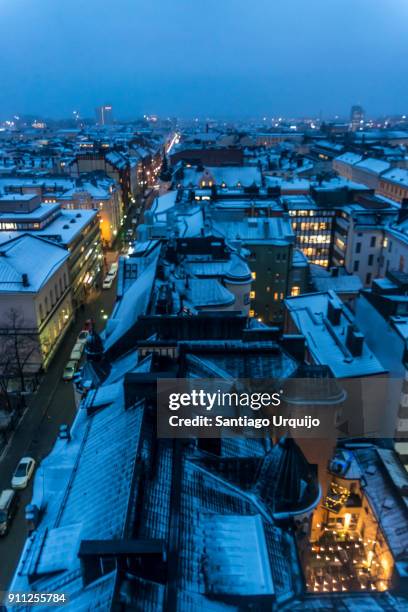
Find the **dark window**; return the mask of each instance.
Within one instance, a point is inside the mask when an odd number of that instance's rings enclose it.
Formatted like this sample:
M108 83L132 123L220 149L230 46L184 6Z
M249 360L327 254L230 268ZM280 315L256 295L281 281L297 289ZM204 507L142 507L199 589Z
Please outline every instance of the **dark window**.
M359 263L360 263L357 259L355 262L354 260L354 264L353 268L354 272L357 272L359 269Z
M376 237L374 236L371 237L370 245L371 247L375 247L376 245Z
M366 278L366 283L367 285L371 283L372 274L371 273L367 273Z
M356 245L356 253L360 253L361 252L361 248L362 244L361 242L357 242Z
M368 265L371 266L373 265L374 259L374 255L372 254L371 253L368 257Z

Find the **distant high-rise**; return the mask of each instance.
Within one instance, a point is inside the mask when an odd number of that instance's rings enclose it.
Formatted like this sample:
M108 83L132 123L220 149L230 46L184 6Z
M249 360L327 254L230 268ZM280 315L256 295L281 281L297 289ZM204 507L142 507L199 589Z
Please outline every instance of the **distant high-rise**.
M350 126L352 131L356 131L362 129L364 122L364 115L365 115L363 107L359 105L354 105L351 107L350 122Z
M96 115L97 123L100 125L111 125L113 122L113 115L112 106L110 105L103 105L96 108Z

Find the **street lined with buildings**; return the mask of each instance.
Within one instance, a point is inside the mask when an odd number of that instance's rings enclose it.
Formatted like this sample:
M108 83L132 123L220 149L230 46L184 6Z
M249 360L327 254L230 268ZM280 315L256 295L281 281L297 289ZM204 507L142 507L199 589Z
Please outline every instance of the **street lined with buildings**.
M132 125L115 122L111 104L98 107L98 126L85 125L68 130L41 124L38 140L27 126L7 126L0 166L0 304L4 312L19 306L21 316L1 325L1 337L16 339L10 360L1 360L5 423L30 382L41 381L13 435L3 426L4 455L0 462L0 489L7 488L20 457L27 455L38 461L34 479L21 495L21 506L0 548L8 556L1 573L0 588L65 590L74 608L123 606L127 609L245 609L254 599L271 609L332 609L351 609L361 602L369 609L403 609L406 603L408 452L407 433L408 245L406 192L408 123L401 115L375 128L360 106L353 106L348 121L274 118L236 123L167 120L151 115ZM157 383L180 378L192 385L202 379L221 380L230 392L246 382L275 384L285 410L323 411L331 434L318 441L270 430L257 439L243 429L215 438L194 433L188 442L157 437ZM77 361L71 353L86 320L88 327ZM72 362L68 383L60 380L68 361ZM247 417L251 409L239 406L237 416Z

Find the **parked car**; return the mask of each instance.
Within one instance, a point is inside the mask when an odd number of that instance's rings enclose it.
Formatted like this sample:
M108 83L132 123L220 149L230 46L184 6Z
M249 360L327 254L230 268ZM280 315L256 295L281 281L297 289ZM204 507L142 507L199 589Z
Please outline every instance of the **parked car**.
M118 264L115 262L111 264L108 274L108 276L110 276L114 278L116 277L118 269Z
M4 536L8 533L11 523L17 511L18 507L18 496L17 492L12 489L5 489L0 494L0 536Z
M107 275L104 280L102 286L103 289L110 289L112 286L114 279L114 277Z
M74 346L71 352L70 359L72 361L80 361L82 354L84 350L84 343L80 342L77 342Z
M85 329L82 329L77 338L76 344L77 344L81 343L84 347L85 346L87 339L89 335L89 330Z
M26 488L34 472L35 466L35 460L30 457L23 457L20 461L16 469L12 478L11 484L14 489L21 489Z
M74 375L76 371L78 362L75 360L69 360L65 367L63 372L62 379L67 382L72 380Z

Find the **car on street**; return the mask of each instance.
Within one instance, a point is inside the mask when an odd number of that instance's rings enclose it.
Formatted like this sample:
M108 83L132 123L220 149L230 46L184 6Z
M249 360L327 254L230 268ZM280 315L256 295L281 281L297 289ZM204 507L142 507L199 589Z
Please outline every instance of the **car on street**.
M72 361L80 361L82 354L84 350L84 343L80 342L77 342L74 346L71 352L70 359Z
M115 278L117 274L118 268L118 264L119 263L115 262L111 264L107 277L108 276L112 276L110 277Z
M114 277L109 275L107 275L104 280L102 286L103 289L110 289L112 286L114 279Z
M86 343L87 339L89 335L89 330L85 329L83 329L78 335L76 343L77 344L81 343L84 346Z
M11 523L17 511L18 507L18 496L17 492L12 489L4 489L0 494L0 536L5 536L8 532L10 528Z
M34 472L35 468L35 460L30 457L23 457L20 461L14 473L12 478L11 485L13 489L22 489L26 488Z
M78 362L75 360L69 360L65 367L63 372L62 379L67 382L72 380L76 371Z

